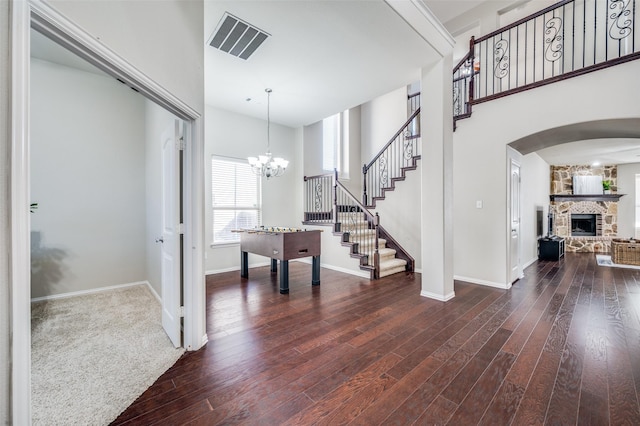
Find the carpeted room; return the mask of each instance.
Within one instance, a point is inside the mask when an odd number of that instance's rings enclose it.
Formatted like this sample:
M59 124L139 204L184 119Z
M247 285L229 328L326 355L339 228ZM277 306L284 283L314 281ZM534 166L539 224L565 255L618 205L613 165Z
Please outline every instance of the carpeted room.
M181 355L182 350L174 348L162 329L160 300L160 250L155 240L160 234L161 183L160 134L174 117L115 80L80 62L64 62L54 54L59 50L36 32L32 43L31 86L31 202L37 204L31 213L32 317L32 395L34 424L86 424L86 416L99 423L109 423Z

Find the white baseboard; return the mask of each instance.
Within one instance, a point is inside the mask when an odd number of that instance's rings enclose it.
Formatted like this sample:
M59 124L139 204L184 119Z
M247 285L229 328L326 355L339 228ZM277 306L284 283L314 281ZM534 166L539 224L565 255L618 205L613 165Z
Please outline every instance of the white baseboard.
M528 262L523 265L523 270L530 266L538 260L538 259L539 258L535 257Z
M202 348L204 346L208 343L208 335L206 334L204 334L202 338L201 345L200 347Z
M321 261L321 268L324 268L356 276L363 278L369 279L370 275L368 272L360 270L354 270L342 267L335 266L327 264L323 264ZM312 264L312 259L307 257L308 258L304 258L296 259L295 261L308 264Z
M240 267L230 267L230 268L211 270L207 270L205 271L205 275L213 275L228 272L239 271L240 269Z
M511 289L511 283L506 284L477 279L473 278L458 276L454 276L454 280L464 281L469 283L481 285L502 289Z
M446 295L442 295L426 291L421 291L420 295L423 297L427 297L428 298L433 299L444 302L448 301L454 298L455 296L455 292L453 291L450 293Z
M162 300L161 296L157 293L151 284L147 281L145 281L149 289L154 296L159 302L162 306Z
M31 299L31 303L49 300L59 299L80 296L104 292L119 289L141 285L147 285L151 291L154 296L161 302L161 298L155 291L148 281L141 281L135 282L103 287L92 289L73 292L64 293L53 295L34 298Z
M370 274L368 272L364 271L357 271L341 267L334 266L325 264L321 264L321 267L339 272L345 273L351 275L357 276L363 278L369 279L370 278Z
M325 268L344 273L357 276L363 278L369 278L369 273L365 271L356 271L345 268L335 266L321 263L321 268ZM235 271L239 271L241 267L233 267L229 268L216 270L209 270L204 273L207 275L212 275L222 273ZM300 259L294 259L289 262L299 262L301 263L312 264L312 260L308 258L304 258ZM249 268L268 266L270 266L270 261L265 263L261 263L253 264L249 265Z
M212 275L229 272L238 271L240 270L240 266L235 266L233 267L226 268L222 269L210 270L205 271L205 275ZM249 269L257 267L270 266L270 262L262 262L260 263L250 264L248 267Z

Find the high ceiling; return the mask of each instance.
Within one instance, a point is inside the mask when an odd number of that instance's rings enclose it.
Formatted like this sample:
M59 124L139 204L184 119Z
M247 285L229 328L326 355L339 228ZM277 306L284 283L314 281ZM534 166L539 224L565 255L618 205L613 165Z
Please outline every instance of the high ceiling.
M271 118L273 122L293 127L312 123L341 110L361 104L419 79L421 69L437 59L434 49L423 39L383 0L304 1L239 0L229 1L205 0L205 33L202 38L205 55L205 102L214 107L264 119L266 115L266 87L271 88ZM606 164L640 161L640 139L618 137L568 143L540 150L538 154L550 164L589 164L596 161ZM270 34L267 39L248 60L243 60L208 46L208 41L226 11ZM42 36L34 34L31 55L42 59L95 72L100 71ZM441 22L446 22L488 0L424 0Z
M265 88L271 88L271 118L275 122L293 127L309 124L348 108L353 107L420 79L420 69L437 61L438 56L430 45L399 16L388 4L381 0L339 1L234 1L205 1L205 40L206 104L246 115L264 118L266 113L266 101ZM209 46L207 42L226 12L271 35L248 60L244 60Z

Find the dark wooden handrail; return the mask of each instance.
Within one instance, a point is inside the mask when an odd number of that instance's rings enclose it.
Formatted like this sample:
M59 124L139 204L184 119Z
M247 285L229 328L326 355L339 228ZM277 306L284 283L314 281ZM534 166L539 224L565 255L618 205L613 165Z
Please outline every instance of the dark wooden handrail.
M599 63L583 68L568 72L564 74L548 78L542 81L532 83L513 89L477 99L471 99L470 104L475 105L525 91L540 87L549 84L592 72L608 68L617 65L635 60L640 59L640 52L636 52L631 54L604 62Z
M462 67L462 65L466 63L469 59L473 57L473 50L471 49L454 67L453 70L454 73Z
M539 11L529 15L519 20L498 29L484 36L480 37L476 39L476 43L479 43L502 33L518 26L524 23L532 20L547 13L563 6L567 4L575 2L575 0L564 0L553 4Z
M313 176L304 176L304 181L306 181L318 178L327 177L332 177L335 175L332 173L328 173L326 174L321 174Z
M414 118L420 113L420 106L407 120L394 135L376 155L368 164L363 167L363 172L366 173L366 172L384 152L405 130L411 123Z

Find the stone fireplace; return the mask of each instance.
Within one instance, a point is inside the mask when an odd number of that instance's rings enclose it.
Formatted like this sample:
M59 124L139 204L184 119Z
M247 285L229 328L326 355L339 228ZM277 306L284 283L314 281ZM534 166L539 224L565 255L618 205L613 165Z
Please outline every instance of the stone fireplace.
M602 175L603 179L611 181L613 192L617 192L617 166L594 167L588 166L551 166L551 203L550 208L553 218L553 234L565 238L565 249L569 252L606 252L610 251L611 240L617 236L617 201L620 195L614 194L595 194L577 195L573 194L573 176Z

